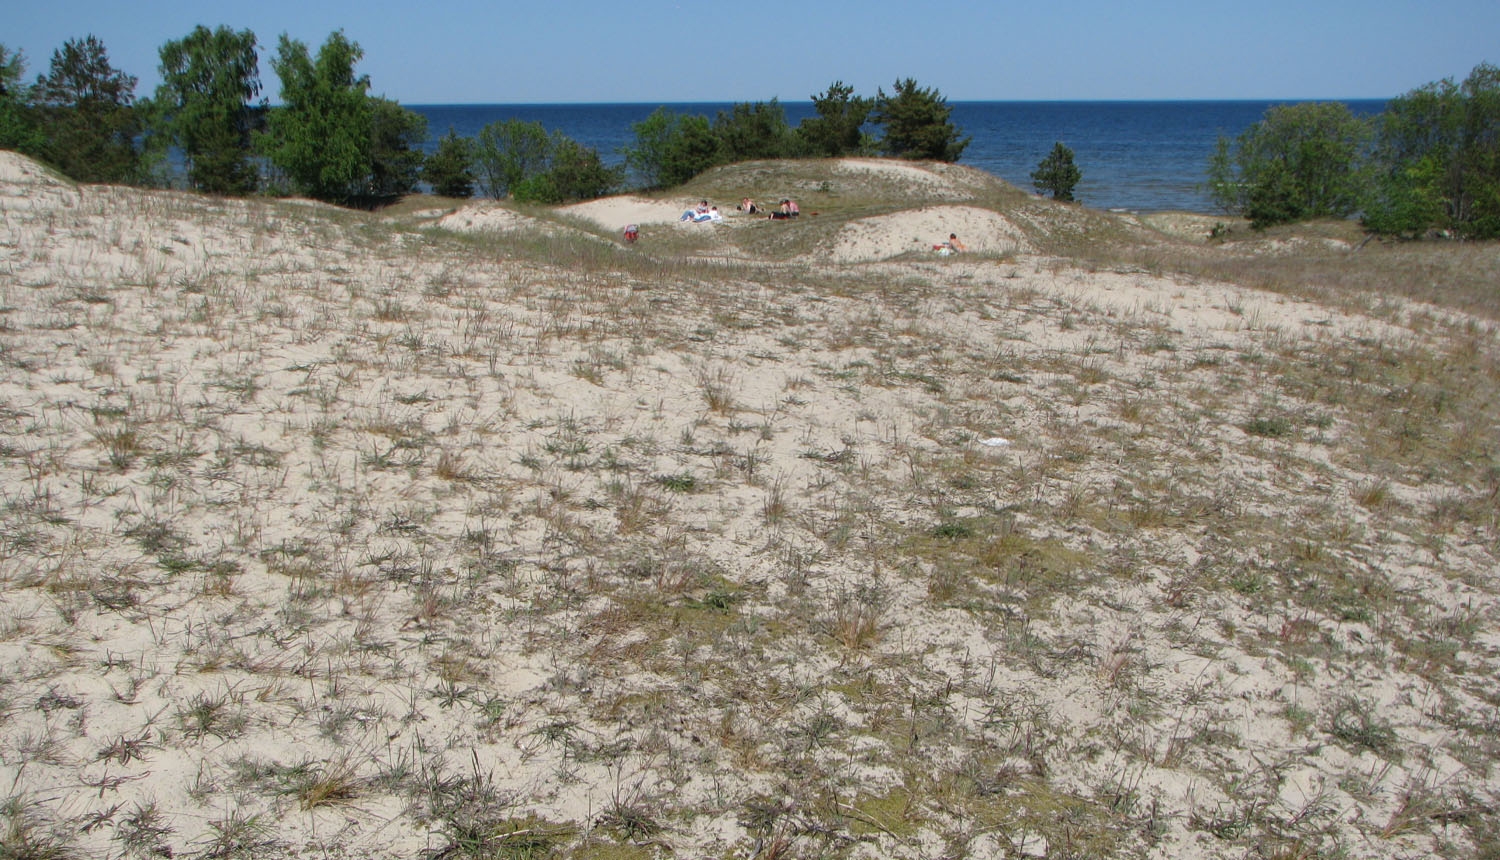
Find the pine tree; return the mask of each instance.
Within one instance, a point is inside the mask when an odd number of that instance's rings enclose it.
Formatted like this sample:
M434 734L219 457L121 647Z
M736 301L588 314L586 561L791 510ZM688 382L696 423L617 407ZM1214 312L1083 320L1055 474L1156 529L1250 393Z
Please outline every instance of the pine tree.
M972 138L960 138L960 131L950 121L951 108L938 90L919 87L913 78L896 81L894 93L889 95L878 89L871 121L885 128L881 146L885 154L906 159L925 159L949 162L957 162Z
M459 137L451 127L448 134L439 140L437 150L427 158L423 168L423 178L432 188L435 194L449 197L470 198L474 192L476 179L473 167L475 158L474 142L471 138Z
M1081 179L1081 170L1076 166L1072 150L1059 141L1046 158L1039 163L1037 170L1030 174L1038 191L1051 193L1053 199L1068 202L1074 201L1073 189Z

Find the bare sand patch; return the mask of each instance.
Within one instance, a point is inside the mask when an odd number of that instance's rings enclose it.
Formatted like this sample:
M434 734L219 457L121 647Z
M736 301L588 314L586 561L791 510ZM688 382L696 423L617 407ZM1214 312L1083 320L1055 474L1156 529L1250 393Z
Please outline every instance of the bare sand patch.
M590 220L612 231L619 231L629 224L661 224L678 222L684 210L693 208L697 201L689 200L678 202L656 200L632 195L624 195L583 202L560 208L561 212Z
M476 203L461 208L438 219L436 223L440 228L462 232L509 232L528 229L556 229L554 226L494 203Z
M919 187L925 192L946 194L958 199L968 196L968 188L946 176L939 174L933 166L890 159L839 159L834 166L835 173L862 175Z
M947 240L950 234L957 234L969 254L999 254L1029 252L1035 249L1019 228L1004 216L991 210L968 206L932 206L854 221L841 229L827 250L827 255L837 262L880 260L911 253L934 254L933 245Z

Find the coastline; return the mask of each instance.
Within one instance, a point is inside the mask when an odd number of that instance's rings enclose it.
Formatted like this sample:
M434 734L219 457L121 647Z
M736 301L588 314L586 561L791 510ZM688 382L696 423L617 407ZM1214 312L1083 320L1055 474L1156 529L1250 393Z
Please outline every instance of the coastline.
M958 163L981 169L1024 190L1031 190L1030 173L1058 139L1070 146L1084 175L1076 193L1083 204L1097 209L1143 213L1177 211L1211 214L1216 211L1202 189L1207 160L1219 135L1237 136L1271 106L1305 100L1105 101L984 101L952 102L954 124L973 139ZM407 105L429 119L429 149L451 126L462 136L474 136L488 122L513 118L539 122L597 150L606 163L622 164L621 148L633 142L630 124L642 120L658 107L713 116L734 103L695 102L670 104L642 103ZM812 113L811 102L780 102L792 126ZM1385 100L1346 100L1358 112L1379 112Z

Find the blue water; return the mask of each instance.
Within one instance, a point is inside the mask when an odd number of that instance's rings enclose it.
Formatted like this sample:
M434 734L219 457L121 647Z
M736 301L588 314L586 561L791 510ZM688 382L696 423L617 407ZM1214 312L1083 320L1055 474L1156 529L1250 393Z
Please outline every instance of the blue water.
M1287 101L1185 101L1069 102L950 102L952 122L972 139L959 162L987 171L1026 190L1033 190L1030 174L1059 140L1072 149L1083 177L1074 193L1083 204L1096 208L1146 212L1169 211L1214 212L1214 208L1202 188L1208 159L1219 136L1236 136L1262 117L1268 108ZM496 105L408 105L429 119L430 147L452 127L460 136L474 137L485 124L510 118L538 122L598 151L608 164L622 163L621 149L634 141L631 125L648 117L657 104L590 104ZM665 105L675 113L714 116L733 107L731 103L686 103ZM786 102L782 104L791 126L814 113L811 102ZM1355 114L1372 115L1384 109L1384 100L1349 100L1345 102Z

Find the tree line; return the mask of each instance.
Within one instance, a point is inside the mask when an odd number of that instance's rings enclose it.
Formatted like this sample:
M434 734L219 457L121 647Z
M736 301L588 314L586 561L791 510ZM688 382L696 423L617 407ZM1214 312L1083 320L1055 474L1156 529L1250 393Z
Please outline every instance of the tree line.
M338 30L313 55L306 44L282 35L271 63L281 82L281 104L271 108L262 97L256 37L251 31L199 26L186 36L159 48L161 83L149 98L136 99L136 78L113 67L103 44L95 35L68 41L53 54L48 71L29 85L24 80L24 58L0 45L0 146L36 157L77 180L152 185L168 183L166 153L173 147L180 153L189 187L212 194L295 193L345 205L372 205L415 189L424 160L420 148L428 137L425 118L371 92L369 79L354 72L363 51Z
M1463 82L1446 79L1419 87L1389 102L1381 115L1358 118L1342 103L1305 103L1274 107L1236 139L1221 138L1209 160L1208 189L1215 202L1229 212L1247 216L1253 228L1326 217L1359 217L1366 228L1377 234L1417 237L1436 231L1463 238L1500 238L1500 67L1480 63Z
M870 155L955 162L970 142L951 121L951 109L940 92L906 78L868 98L839 80L812 98L814 113L793 128L778 101L735 104L712 118L660 109L632 127L634 142L624 148L624 166L606 166L596 151L539 124L510 120L489 124L473 139L447 132L428 156L426 117L372 93L370 79L355 72L364 52L338 30L314 51L283 34L269 63L281 83L279 103L273 108L262 95L257 39L251 31L201 27L159 49L161 83L150 97L136 100L136 78L112 66L103 43L93 35L68 41L52 55L48 71L27 83L24 57L0 44L0 146L41 159L79 181L167 184L166 152L179 152L188 186L211 194L291 193L345 205L373 206L411 192L424 180L439 194L464 198L477 193L545 204L597 197L620 189L628 171L646 188L674 187L715 166L747 160ZM1220 139L1208 162L1208 192L1225 211L1247 216L1254 228L1322 217L1357 217L1375 233L1416 236L1435 231L1471 238L1500 237L1500 68L1482 63L1461 83L1446 78L1394 98L1378 117L1356 117L1341 102L1275 106L1240 136ZM1081 173L1060 142L1032 175L1038 190L1068 201Z
M663 108L633 127L637 142L625 149L625 166L606 166L597 151L534 123L511 120L489 124L474 138L460 138L451 129L426 156L426 117L370 92L371 80L355 71L363 50L338 30L313 54L306 44L282 34L269 62L281 85L279 103L273 108L262 95L257 38L252 31L201 27L159 48L161 83L150 97L136 99L136 78L112 66L104 45L95 35L69 41L53 54L48 71L27 84L24 57L0 44L0 147L30 155L81 181L157 185L170 183L167 152L179 152L187 186L211 194L293 193L343 205L375 205L414 191L423 180L440 194L467 198L478 190L490 196L549 203L603 196L623 186L628 168L649 188L677 185L714 166L748 159L863 154L956 161L969 141L952 125L944 96L909 79L897 80L893 93L861 98L839 81L814 98L816 115L791 128L779 103L738 104L715 118L677 115ZM885 129L878 139L866 130L871 124Z

